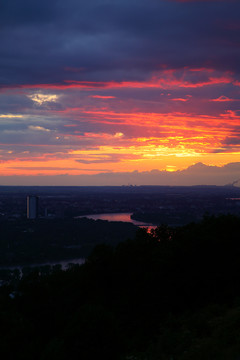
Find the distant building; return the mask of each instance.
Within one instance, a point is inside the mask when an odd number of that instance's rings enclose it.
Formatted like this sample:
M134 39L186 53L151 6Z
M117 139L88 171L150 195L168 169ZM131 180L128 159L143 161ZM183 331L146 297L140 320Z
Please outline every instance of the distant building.
M27 196L27 218L30 219L36 219L38 216L38 198L37 196L29 195L31 196Z

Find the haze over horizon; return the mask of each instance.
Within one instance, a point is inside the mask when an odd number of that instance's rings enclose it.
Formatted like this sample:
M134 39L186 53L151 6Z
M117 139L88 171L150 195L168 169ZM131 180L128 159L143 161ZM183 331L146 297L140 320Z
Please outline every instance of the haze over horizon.
M127 0L92 0L84 2L58 0L37 2L26 0L12 0L1 4L0 19L1 26L0 73L0 185L224 185L228 184L239 185L240 168L240 2L233 0Z
M228 164L222 167L204 165L203 163L197 163L183 170L178 170L173 172L165 171L160 171L156 169L149 171L140 172L135 170L131 172L109 172L97 174L73 175L64 174L58 175L50 175L0 176L0 186L51 186L118 186L135 185L139 186L144 185L175 186L213 185L220 186L240 186L240 162Z

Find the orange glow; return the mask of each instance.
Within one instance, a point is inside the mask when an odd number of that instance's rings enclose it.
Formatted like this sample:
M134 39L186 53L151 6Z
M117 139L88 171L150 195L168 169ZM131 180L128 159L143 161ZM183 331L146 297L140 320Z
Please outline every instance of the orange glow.
M1 175L60 175L58 174L67 175L95 174L103 172L130 172L137 169L139 171L150 171L153 169L172 171L183 170L194 163L203 162L207 165L213 165L222 166L230 162L236 162L239 160L240 152L233 154L199 154L190 152L184 152L176 154L173 152L162 151L162 152L156 150L152 153L149 147L148 152L144 153L144 148L140 149L132 148L130 147L128 150L134 152L131 159L131 153L116 164L116 162L104 162L108 155L104 155L105 151L111 151L116 154L123 155L127 153L127 150L119 149L101 149L97 158L103 162L86 164L84 163L76 163L76 159L80 156L84 156L83 158L90 160L94 160L94 154L88 153L86 150L85 154L72 154L72 158L49 160L47 158L43 159L31 159L24 161L20 161L17 159L2 164L1 169Z
M121 126L134 126L137 135L129 137L125 136L124 131L102 132L83 132L78 128L78 124L66 124L63 126L74 131L66 137L80 141L84 140L89 146L74 148L69 145L62 145L60 150L54 145L37 145L33 143L23 144L25 148L43 148L43 153L38 155L33 153L29 155L27 151L20 156L14 156L10 150L11 158L1 162L1 175L26 175L69 174L73 175L88 174L93 174L101 172L123 172L136 170L141 171L150 171L154 169L170 171L181 170L200 161L206 164L224 165L228 162L239 161L240 146L236 144L229 149L224 147L224 140L231 135L236 124L240 124L240 117L233 111L226 112L219 117L209 116L197 116L181 113L165 113L167 114L136 112L116 112L108 110L84 110L78 107L64 110L64 115L70 115L74 113L74 118L79 119L83 118L90 122L98 124L109 124ZM28 127L34 131L42 127L36 126ZM54 109L54 114L63 112ZM53 148L53 152L44 151L45 150ZM1 144L1 149L5 148L6 144ZM50 133L49 129L43 133Z
M28 115L22 114L0 114L4 123L12 122L9 129L4 129L6 137L16 142L7 141L3 138L0 150L1 175L70 175L93 174L108 172L129 172L136 171L143 172L155 169L167 172L182 170L195 163L200 162L222 166L230 162L239 161L240 143L237 136L240 123L239 111L228 109L233 101L240 101L229 97L237 97L237 92L232 92L228 97L220 94L218 86L225 84L237 85L230 72L219 73L213 69L184 68L181 72L163 69L145 81L82 81L66 80L61 84L40 84L15 86L30 102L31 106ZM121 96L125 89L142 89L153 93L152 89L161 89L154 92L154 100L149 96L143 98ZM210 98L198 98L198 94L203 86L215 86L217 90ZM224 108L221 113L214 108ZM140 94L145 96L145 92L135 91ZM112 96L110 90L116 90Z

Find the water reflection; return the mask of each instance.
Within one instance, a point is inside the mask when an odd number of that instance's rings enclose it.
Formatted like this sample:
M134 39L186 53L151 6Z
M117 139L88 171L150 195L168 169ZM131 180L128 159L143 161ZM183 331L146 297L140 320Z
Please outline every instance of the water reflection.
M85 217L89 219L98 220L116 221L129 222L137 226L142 227L146 227L149 229L156 228L156 226L155 226L150 223L146 223L142 222L132 219L131 218L132 213L104 213L102 214L97 214L80 216L77 218L81 218Z

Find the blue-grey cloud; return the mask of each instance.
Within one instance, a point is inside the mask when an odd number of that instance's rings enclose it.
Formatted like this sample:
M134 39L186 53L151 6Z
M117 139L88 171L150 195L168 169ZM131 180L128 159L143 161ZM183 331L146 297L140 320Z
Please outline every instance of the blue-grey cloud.
M177 2L162 0L149 2L145 0L115 1L102 1L94 0L86 2L80 2L75 0L63 1L48 1L44 0L38 3L28 0L16 1L1 2L0 15L0 31L1 37L0 60L0 84L7 85L29 83L52 83L61 82L66 79L85 80L107 80L145 79L162 65L166 65L171 68L197 67L201 66L217 68L222 71L229 70L239 74L240 54L239 44L240 34L239 20L240 6L239 2L222 1L218 2Z

